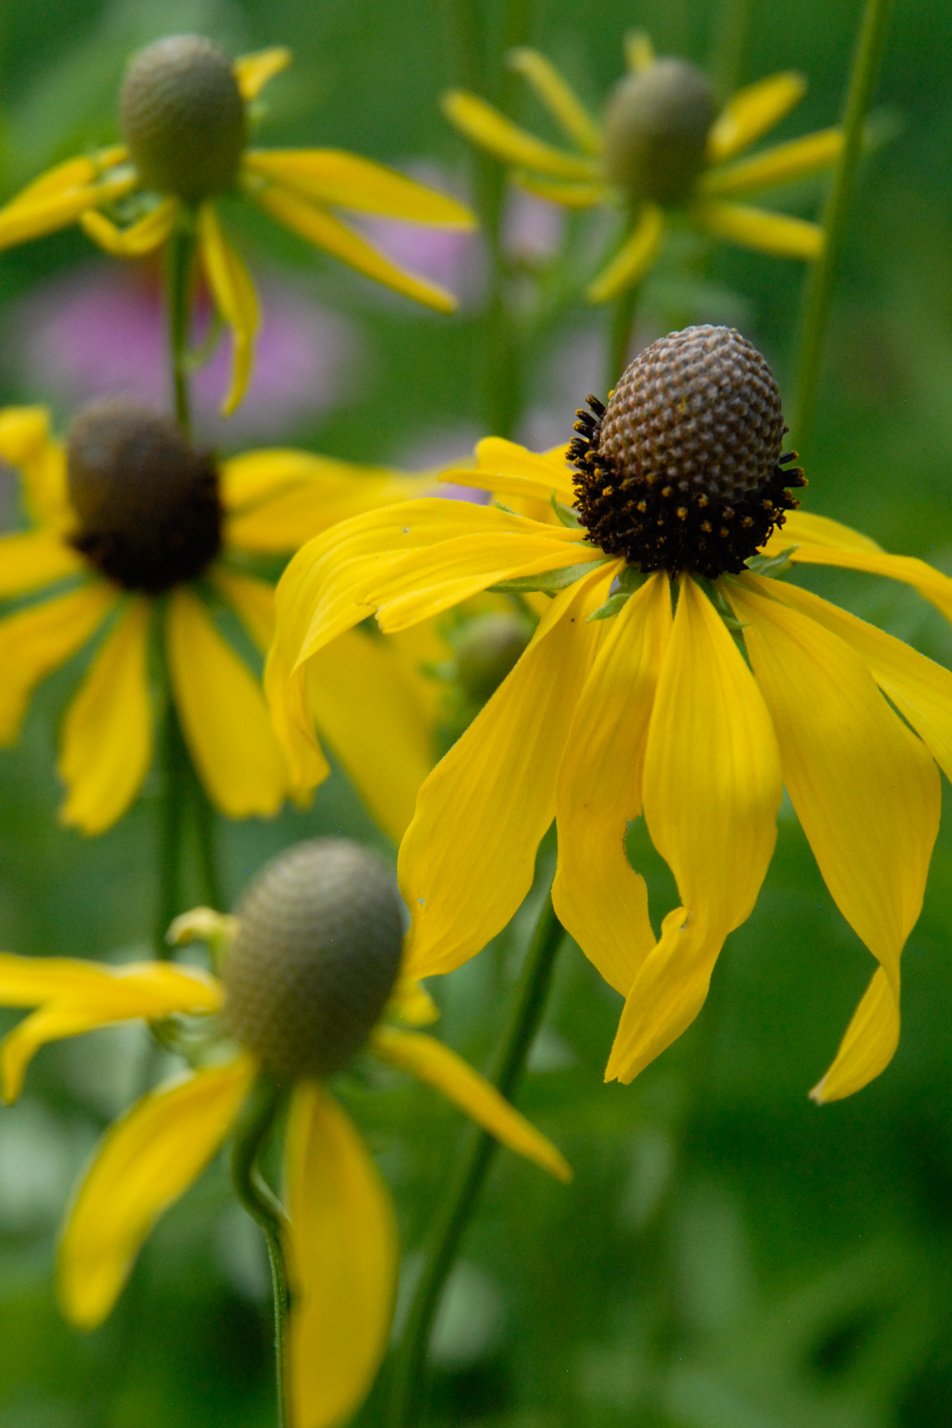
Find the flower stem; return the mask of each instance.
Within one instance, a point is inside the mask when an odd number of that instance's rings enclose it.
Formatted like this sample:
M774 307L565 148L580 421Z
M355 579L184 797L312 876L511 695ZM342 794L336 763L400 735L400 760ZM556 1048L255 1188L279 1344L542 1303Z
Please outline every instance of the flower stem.
M428 1254L395 1352L388 1428L403 1428L421 1422L419 1398L430 1335L442 1293L498 1143L489 1133L473 1127L446 1199L433 1228ZM502 1095L510 1097L516 1087L542 1015L563 931L548 896L535 926L517 996L500 1048L492 1080Z
M611 309L605 388L606 394L614 387L628 363L631 343L641 285L635 284L620 293Z
M798 443L802 448L813 419L823 348L829 317L835 271L842 246L855 179L863 144L865 122L884 47L892 0L866 0L846 98L843 118L844 144L835 170L823 218L824 248L813 267L808 280L800 341L795 428Z
M195 250L195 237L191 229L180 225L175 228L168 241L166 253L166 300L171 382L176 422L187 437L191 432L191 413L188 381L189 373L188 350L192 268Z
M236 1131L232 1156L232 1176L236 1192L246 1210L261 1228L266 1242L271 1274L273 1299L277 1413L276 1428L293 1428L288 1406L286 1328L290 1299L282 1236L285 1219L284 1210L261 1174L260 1160L265 1150L284 1097L283 1089L262 1078L250 1097Z

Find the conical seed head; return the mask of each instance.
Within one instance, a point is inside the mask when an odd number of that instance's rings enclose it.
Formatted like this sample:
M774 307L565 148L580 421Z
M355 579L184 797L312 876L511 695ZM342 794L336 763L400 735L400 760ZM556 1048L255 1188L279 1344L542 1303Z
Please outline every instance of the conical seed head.
M120 125L143 185L157 192L177 196L188 202L197 202L233 185L247 137L246 111L229 56L213 42L196 35L178 35L159 40L132 57L120 93Z
M220 549L222 516L216 466L208 453L195 450L172 421L124 398L111 398L87 405L76 415L68 431L66 444L67 492L79 526L71 542L105 574L127 588L154 593L198 576Z
M649 201L661 204L686 203L705 162L708 136L716 114L713 90L707 77L696 67L677 58L658 59L648 69L621 80L608 99L604 125L604 163L606 177L638 202Z
M269 863L249 887L238 909L238 930L223 969L225 1023L234 1037L279 1081L326 1077L346 1066L365 1043L392 993L401 966L404 910L391 874L374 853L347 840L320 839L297 845Z

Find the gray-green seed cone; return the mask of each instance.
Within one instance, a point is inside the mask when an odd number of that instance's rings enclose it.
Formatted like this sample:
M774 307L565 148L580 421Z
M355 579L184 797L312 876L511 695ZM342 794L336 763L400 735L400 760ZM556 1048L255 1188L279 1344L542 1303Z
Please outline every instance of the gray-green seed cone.
M676 58L659 59L641 73L629 75L616 86L609 99L605 115L605 173L608 180L627 192L635 202L650 201L664 205L687 202L705 161L708 136L717 112L713 92L707 77L693 65Z

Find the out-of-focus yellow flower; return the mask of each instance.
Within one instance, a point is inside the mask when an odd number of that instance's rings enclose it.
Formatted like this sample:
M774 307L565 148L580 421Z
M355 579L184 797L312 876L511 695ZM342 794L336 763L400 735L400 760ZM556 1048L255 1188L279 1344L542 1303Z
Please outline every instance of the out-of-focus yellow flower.
M539 843L554 818L559 836L553 900L561 922L625 1003L606 1074L628 1082L689 1025L701 1008L724 939L751 914L772 854L782 787L786 787L834 901L879 965L815 1098L830 1101L860 1088L887 1066L899 1040L900 953L918 916L939 819L940 769L952 777L952 673L892 637L781 577L801 564L864 570L905 582L952 619L952 581L920 560L884 553L874 542L838 523L794 510L802 472L788 466L779 393L763 357L731 329L701 327L661 338L631 363L608 403L578 414L578 437L563 454L536 455L496 438L482 443L475 469L446 475L498 494L502 508L421 500L351 520L300 550L278 586L276 640L266 667L266 688L295 779L306 778L314 733L302 691L309 662L372 609L384 632L400 631L487 588L546 590L551 604L521 657L479 715L423 783L399 859L402 891L413 916L407 970L417 978L450 971L480 951L510 920L531 887ZM680 902L654 932L646 887L626 856L626 830L640 817L676 879ZM512 511L514 497L551 501L561 526Z
M265 651L273 628L273 587L260 564L291 553L308 536L351 514L425 490L430 481L283 449L253 451L219 462L189 445L170 421L117 399L80 410L65 445L53 438L45 408L13 408L0 412L0 457L19 469L32 529L0 537L0 595L29 602L0 618L0 744L15 741L35 684L94 640L98 648L61 727L59 770L67 791L61 817L88 833L100 833L121 817L141 787L152 761L154 735L149 652L157 631L178 716L191 758L212 802L229 817L275 814L288 790L288 769L275 741L257 678L218 626L220 617L237 618L253 645ZM417 787L432 763L428 715L420 678L395 649L356 630L309 682L312 709L336 753L380 825L398 839L409 820Z
M630 226L619 248L587 287L588 299L603 302L640 281L658 256L667 226L681 216L689 226L713 236L780 256L814 260L822 246L822 228L802 219L737 203L749 195L832 166L843 144L840 129L830 128L738 160L740 154L782 119L805 93L805 79L795 72L782 72L737 91L718 113L711 83L696 67L680 59L656 58L647 37L637 32L626 43L629 73L610 94L601 123L591 116L550 62L537 51L523 48L511 52L510 63L525 79L575 148L557 148L522 129L481 98L465 91L451 91L442 100L446 115L467 137L511 166L515 180L531 193L572 208L611 205L630 215Z
M381 165L343 151L327 149L263 150L247 148L251 108L269 79L286 67L292 57L286 48L274 48L232 61L215 44L199 36L185 35L159 40L132 58L121 90L121 126L125 142L61 163L31 183L0 210L0 250L80 221L89 236L112 255L134 257L159 249L179 227L194 230L209 291L234 341L234 375L223 410L232 411L242 399L250 374L259 315L256 291L246 266L226 238L218 214L218 202L232 192L251 201L294 232L375 281L439 311L453 311L456 300L441 288L399 267L338 216L337 210L382 215L414 224L471 228L472 216L463 205Z
M0 953L0 1005L36 1008L0 1043L0 1083L7 1102L19 1095L27 1064L39 1048L50 1041L133 1019L166 1023L166 1043L175 1041L175 1017L188 1017L191 1070L145 1095L105 1133L85 1173L66 1217L59 1250L58 1289L63 1313L78 1328L92 1329L108 1316L156 1219L189 1188L232 1132L260 1074L291 1094L285 1146L284 1248L291 1282L287 1369L292 1422L311 1428L331 1428L353 1413L371 1384L388 1340L396 1277L397 1247L393 1209L385 1186L350 1119L324 1083L363 1049L432 1085L502 1143L563 1181L572 1173L557 1149L452 1050L418 1028L437 1015L428 996L401 976L403 912L389 874L364 847L340 840L318 840L288 849L258 874L233 919L201 908L173 925L175 941L208 940L223 958L222 979L185 966L156 963L110 966L65 958L28 958Z

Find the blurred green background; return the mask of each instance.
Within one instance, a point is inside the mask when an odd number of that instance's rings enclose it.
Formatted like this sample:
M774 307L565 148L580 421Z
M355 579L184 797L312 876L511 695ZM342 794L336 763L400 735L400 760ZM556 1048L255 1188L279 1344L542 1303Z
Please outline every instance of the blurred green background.
M577 1172L568 1191L505 1155L496 1163L438 1329L431 1400L433 1424L517 1428L946 1428L952 1420L952 1108L950 1100L952 829L941 833L924 912L906 951L903 1043L890 1070L855 1099L817 1110L805 1094L827 1065L870 972L869 958L833 907L794 819L784 812L777 853L754 916L728 943L700 1021L630 1088L601 1084L617 1003L573 947L563 954L550 1013L519 1103L565 1150ZM272 1422L267 1284L263 1251L217 1166L158 1228L111 1322L84 1339L59 1322L51 1293L55 1232L71 1184L102 1125L137 1092L148 1051L144 1032L103 1033L42 1052L21 1103L0 1113L0 1428L182 1428L199 1422L257 1428ZM949 495L952 466L952 206L945 0L897 3L877 91L874 144L861 173L840 269L816 423L799 450L810 480L808 508L855 524L884 543L952 570ZM114 94L128 52L163 33L203 31L237 54L279 42L294 48L295 66L271 85L260 143L342 146L469 192L471 156L438 113L438 92L459 78L451 6L438 0L113 0L0 0L0 197L54 161L114 136ZM399 251L413 264L434 263L465 296L460 316L443 320L379 292L270 225L236 212L228 222L252 265L303 322L302 349L274 358L269 387L233 438L205 407L206 435L225 449L281 440L346 458L419 466L462 454L486 426L484 259L476 243L431 252L424 234ZM143 955L152 917L153 791L107 836L91 841L56 827L55 730L75 669L47 681L18 749L0 752L0 946L26 954ZM150 273L120 276L73 230L5 254L0 261L0 401L49 403L65 421L76 381L148 340ZM756 341L790 389L803 284L801 266L733 250L675 245L643 294L642 339L688 321L732 321ZM728 64L724 5L537 0L529 6L529 40L555 60L594 108L620 73L624 30L644 26L661 52ZM354 1079L339 1088L375 1148L398 1201L408 1280L465 1126L420 1086ZM826 126L839 114L861 8L857 0L751 0L737 81L796 66L811 86L778 138ZM528 338L522 436L540 444L567 438L575 405L603 387L607 315L575 303ZM527 927L523 916L491 953L433 988L444 1010L440 1034L480 1066L490 1055ZM222 830L231 898L268 853L319 830L378 837L338 776L305 812ZM948 663L949 631L903 590L847 574L815 584ZM506 6L481 0L488 93L501 82ZM527 270L554 240L551 212L518 214ZM141 332L118 329L110 293L139 303ZM816 211L822 184L777 198L805 215ZM513 295L514 332L529 325L530 278ZM50 350L39 339L67 309L75 320ZM357 1421L380 1422L379 1396Z

